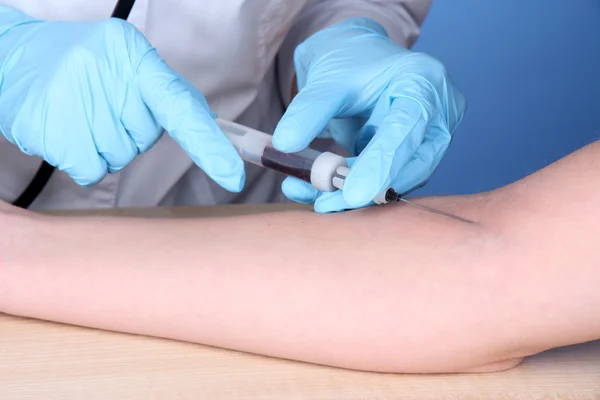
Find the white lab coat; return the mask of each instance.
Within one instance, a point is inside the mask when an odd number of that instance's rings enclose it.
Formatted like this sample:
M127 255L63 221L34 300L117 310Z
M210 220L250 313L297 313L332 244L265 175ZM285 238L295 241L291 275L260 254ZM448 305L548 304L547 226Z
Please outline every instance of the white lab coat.
M145 34L168 64L186 77L204 93L212 109L220 116L271 133L279 120L289 99L293 74L293 50L303 39L326 26L349 17L360 16L371 17L384 25L394 40L405 46L411 46L418 36L419 27L428 11L430 0L137 0L128 20ZM101 208L141 206L276 202L285 200L280 190L281 175L250 165L246 166L247 179L243 193L228 193L207 177L166 133L153 149L137 158L121 172L109 175L93 188L79 187L63 172L56 171L31 209ZM0 4L10 6L37 18L71 20L103 19L111 14L116 0L0 0ZM0 200L12 202L29 183L40 164L40 159L22 154L0 134Z

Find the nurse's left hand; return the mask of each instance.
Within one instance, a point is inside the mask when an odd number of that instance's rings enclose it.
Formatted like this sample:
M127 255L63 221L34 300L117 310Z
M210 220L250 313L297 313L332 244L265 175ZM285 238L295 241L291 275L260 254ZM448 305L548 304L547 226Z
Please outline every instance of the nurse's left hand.
M287 109L274 134L273 143L276 148L285 152L299 151L308 146L316 136L333 138L355 157L349 160L352 165L343 190L329 193L321 193L305 182L287 177L282 188L287 197L300 203L313 203L316 212L331 212L368 206L379 193L390 186L402 194L422 185L428 180L441 160L450 143L453 132L462 118L466 108L465 98L453 86L442 64L430 56L410 51L394 43L379 23L366 18L355 18L336 24L317 33L296 48L295 63L299 91Z

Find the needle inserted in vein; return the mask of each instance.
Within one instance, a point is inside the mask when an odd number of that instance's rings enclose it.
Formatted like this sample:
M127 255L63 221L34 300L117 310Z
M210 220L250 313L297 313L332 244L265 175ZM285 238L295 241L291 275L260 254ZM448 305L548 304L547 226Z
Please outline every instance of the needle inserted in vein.
M459 220L465 222L470 223L474 223L474 222L453 214L448 213L443 211L410 201L406 199L400 197L399 201L402 201L412 205L415 206L419 207L427 211L435 213L441 215Z

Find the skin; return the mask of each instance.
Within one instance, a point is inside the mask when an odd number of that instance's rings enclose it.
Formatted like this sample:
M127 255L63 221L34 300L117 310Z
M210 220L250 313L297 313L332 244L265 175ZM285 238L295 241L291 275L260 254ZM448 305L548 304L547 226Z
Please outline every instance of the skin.
M296 211L224 218L155 220L97 217L57 217L27 213L2 204L0 226L5 227L0 238L0 312L103 329L182 340L284 358L359 370L408 373L487 372L512 368L527 356L555 347L600 339L600 259L596 243L600 233L600 146L595 143L514 184L480 195L417 199L421 203L472 219L478 223L469 224L399 204L326 215Z

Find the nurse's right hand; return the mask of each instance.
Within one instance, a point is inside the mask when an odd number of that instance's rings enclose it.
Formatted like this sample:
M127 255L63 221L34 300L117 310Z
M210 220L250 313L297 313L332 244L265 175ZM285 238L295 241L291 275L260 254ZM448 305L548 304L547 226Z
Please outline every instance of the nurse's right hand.
M215 123L204 96L166 65L144 36L129 23L116 19L80 22L36 20L9 7L0 6L0 129L6 138L27 154L39 156L70 175L78 184L88 186L99 182L107 173L121 170L139 154L151 148L165 130L178 142L200 168L225 189L236 192L243 188L245 177L243 161ZM165 160L166 169L170 160Z

